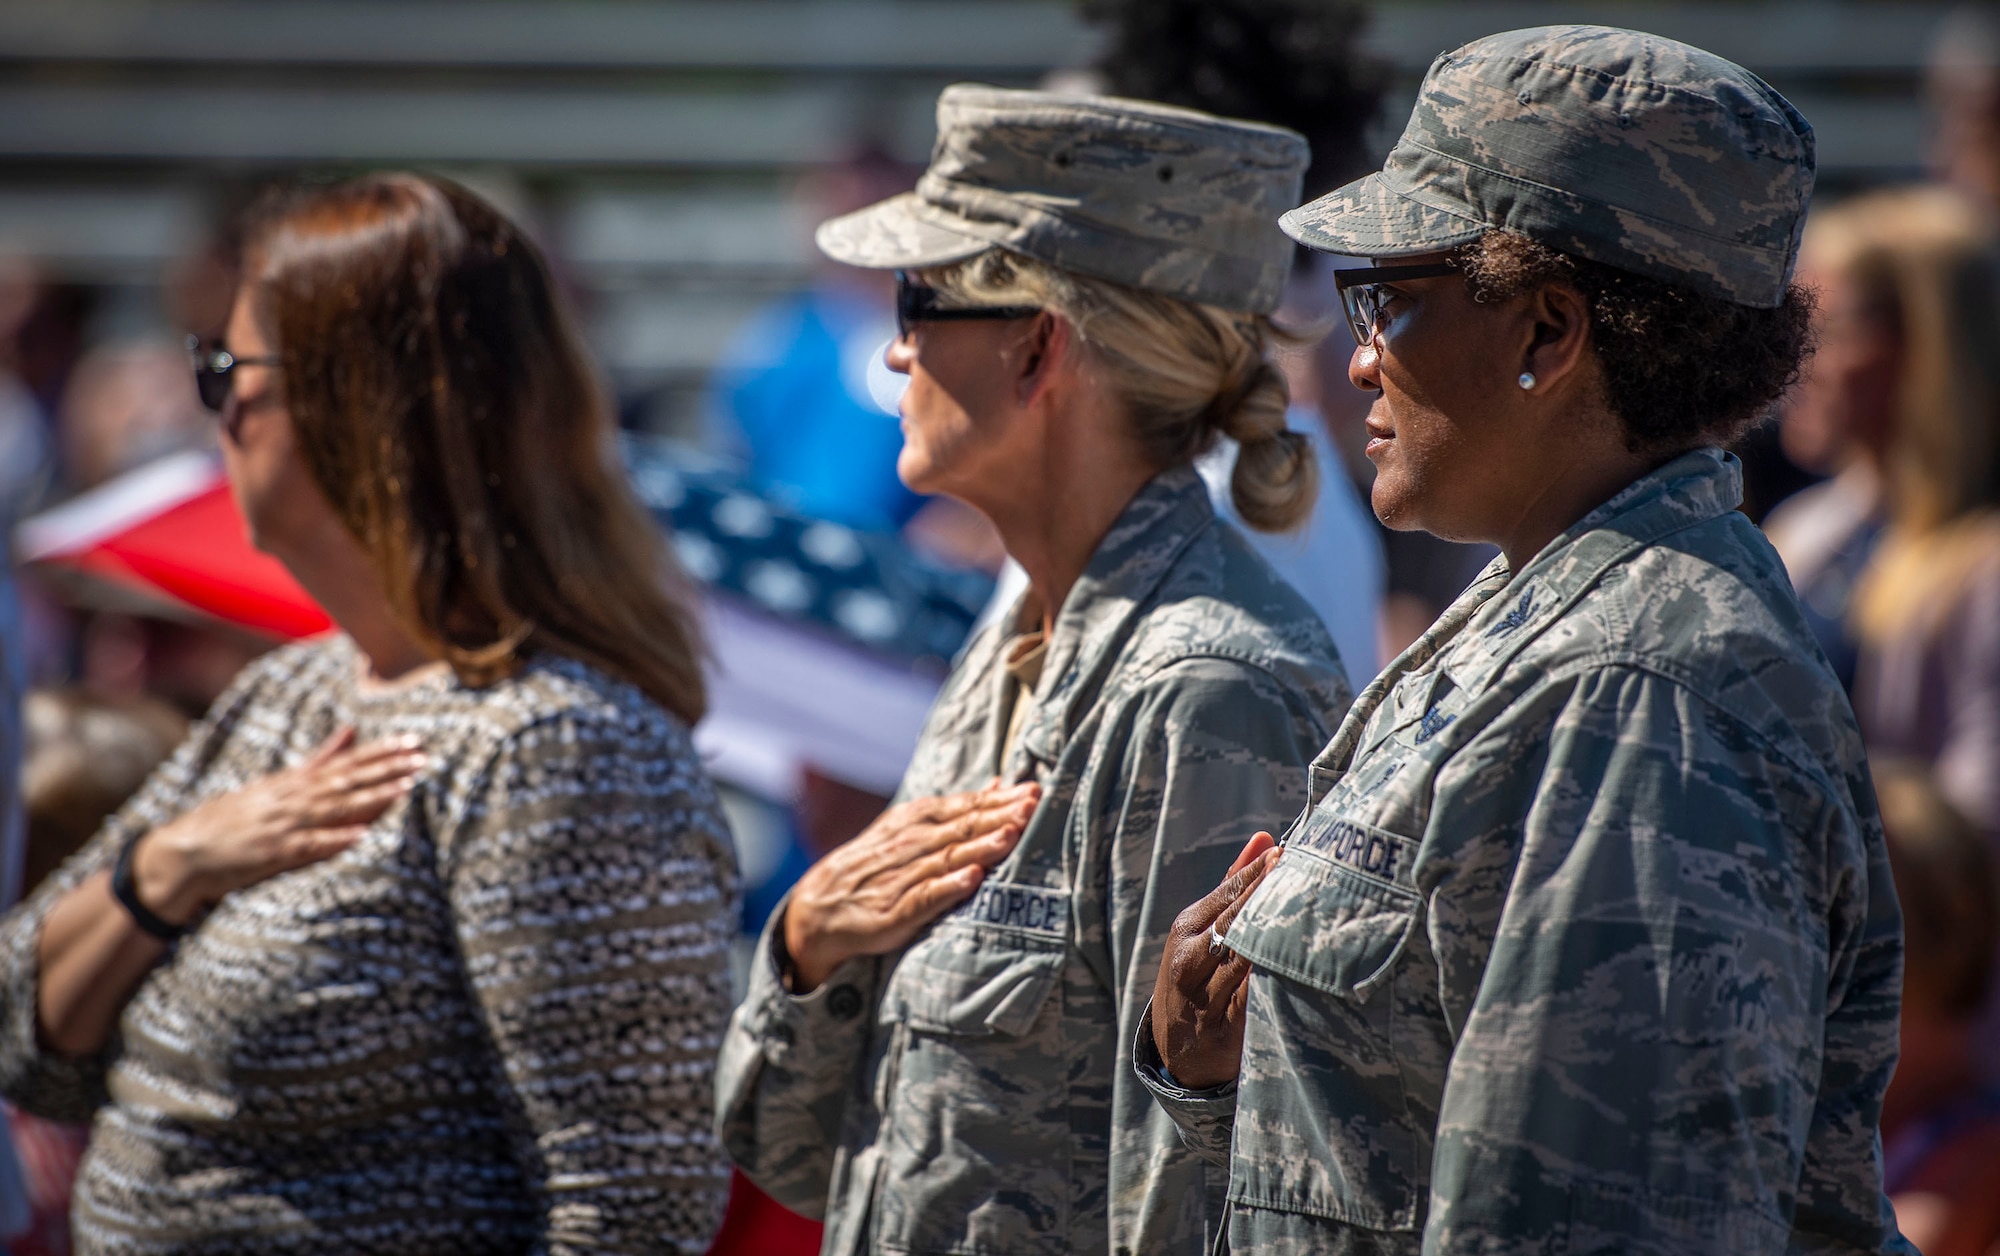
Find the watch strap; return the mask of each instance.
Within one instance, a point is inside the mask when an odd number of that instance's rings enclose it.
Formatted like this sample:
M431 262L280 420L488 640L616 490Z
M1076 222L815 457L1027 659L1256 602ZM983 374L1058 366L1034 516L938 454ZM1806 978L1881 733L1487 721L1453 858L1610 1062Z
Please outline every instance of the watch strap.
M141 900L135 884L132 865L137 844L146 834L142 831L125 842L112 869L111 893L142 931L163 942L175 942L187 934L190 929L164 920L148 908Z

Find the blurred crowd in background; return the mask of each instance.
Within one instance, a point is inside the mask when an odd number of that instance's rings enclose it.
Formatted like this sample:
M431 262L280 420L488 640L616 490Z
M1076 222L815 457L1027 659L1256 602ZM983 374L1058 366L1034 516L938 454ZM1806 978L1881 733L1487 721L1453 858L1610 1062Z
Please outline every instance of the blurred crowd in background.
M1820 295L1820 349L1780 414L1744 444L1750 513L1777 546L1868 736L1909 931L1902 1061L1884 1121L1890 1184L1907 1232L1928 1252L1985 1252L2000 1236L2000 945L1995 865L2000 849L2000 23L1986 10L1879 5L1923 24L1922 127L1893 138L1912 167L1890 182L1859 167L1829 170L1809 226L1800 274ZM985 602L1006 597L1005 556L989 526L965 508L912 495L897 478L897 383L880 359L894 328L890 283L872 272L795 264L727 293L697 329L671 318L618 317L618 286L578 284L629 427L676 486L645 494L677 527L688 568L716 588L718 659L755 670L741 643L760 631L772 658L827 649L852 666L859 691L901 686L893 719L830 696L822 740L800 739L793 715L737 707L722 764L747 879L746 938L813 858L859 831L885 803L928 693ZM269 162L202 169L210 224L158 277L148 304L0 229L0 513L11 524L76 499L113 501L123 478L177 452L213 449L216 425L193 392L181 336L218 330L231 292L229 218L273 171ZM6 670L0 752L20 756L22 857L0 886L10 903L91 834L270 636L161 594L52 561L0 574L0 637ZM1297 128L1312 142L1306 199L1371 168L1401 119L1407 73L1370 42L1374 24L1481 6L1367 6L1330 0L1093 0L1074 15L1077 57L1018 55L1009 82L1147 98ZM1367 508L1370 466L1360 452L1368 396L1349 385L1344 331L1291 353L1292 426L1311 435L1322 459L1324 499L1300 534L1257 544L1326 618L1357 686L1420 632L1492 556L1491 551L1382 529ZM886 108L788 175L782 211L718 182L692 249L807 258L804 226L912 185L911 123ZM19 1252L67 1251L61 1220L81 1132L16 1117L14 1165L0 1164L0 1224ZM1303 330L1334 325L1332 269L1301 256L1284 316ZM697 384L630 367L632 341L650 334L708 345ZM503 155L458 174L536 222L532 181L510 176ZM1473 33L1570 17L1565 5L1515 4ZM1674 6L1598 6L1589 19L1642 25ZM28 90L30 52L0 63L0 97ZM694 229L628 207L612 233ZM557 267L574 278L602 261L566 261L562 232L543 241ZM842 741L886 740L878 767L844 755ZM759 2L729 7L747 40L759 38ZM1800 100L1830 153L1844 142L1831 121ZM1760 70L1758 58L1711 36L1697 41ZM707 486L708 515L689 515L687 485ZM83 160L40 138L45 162ZM788 750L759 758L760 737Z

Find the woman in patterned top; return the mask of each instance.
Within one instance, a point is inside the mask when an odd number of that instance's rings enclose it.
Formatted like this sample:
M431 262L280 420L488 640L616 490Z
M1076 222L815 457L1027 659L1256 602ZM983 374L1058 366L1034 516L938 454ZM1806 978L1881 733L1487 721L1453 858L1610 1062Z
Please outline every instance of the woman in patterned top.
M84 1253L702 1251L722 1213L728 1170L706 1120L712 1062L723 1026L737 881L726 830L687 733L704 705L693 622L670 591L661 540L614 470L605 405L535 248L489 205L441 179L383 174L291 199L254 224L226 343L196 354L203 399L220 411L229 478L257 546L281 558L342 629L254 663L133 801L0 928L0 1091L32 1112L95 1123L74 1199L77 1244Z

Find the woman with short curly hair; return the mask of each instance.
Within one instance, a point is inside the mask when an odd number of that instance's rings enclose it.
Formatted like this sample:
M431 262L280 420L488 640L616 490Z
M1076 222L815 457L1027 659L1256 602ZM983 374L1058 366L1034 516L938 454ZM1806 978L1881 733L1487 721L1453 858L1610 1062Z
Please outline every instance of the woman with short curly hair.
M1503 554L1361 697L1315 765L1315 801L1278 847L1256 834L1239 871L1178 919L1141 1042L1140 1074L1192 1142L1230 1171L1228 1241L1246 1253L1905 1251L1883 1192L1877 1123L1895 1050L1900 936L1879 818L1853 716L1768 543L1740 513L1741 467L1722 449L1795 378L1808 344L1812 298L1790 281L1814 170L1811 128L1781 96L1745 71L1698 49L1630 31L1554 26L1493 36L1441 56L1385 169L1285 216L1286 229L1309 246L1374 259L1338 276L1356 343L1349 378L1377 395L1368 419L1376 512L1392 526L1496 544Z

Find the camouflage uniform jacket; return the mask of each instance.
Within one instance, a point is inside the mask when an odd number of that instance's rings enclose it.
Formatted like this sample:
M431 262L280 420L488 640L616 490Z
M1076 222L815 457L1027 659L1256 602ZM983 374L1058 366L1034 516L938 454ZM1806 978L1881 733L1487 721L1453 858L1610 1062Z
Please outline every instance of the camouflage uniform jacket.
M757 1183L790 1208L827 1219L824 1252L1026 1253L1198 1251L1220 1217L1223 1177L1189 1152L1135 1077L1126 1051L1153 987L1166 934L1179 910L1217 883L1251 831L1281 827L1308 800L1308 763L1344 711L1350 695L1332 643L1313 613L1213 511L1196 475L1179 469L1159 476L1128 506L1063 604L1049 640L1043 673L1014 752L1002 763L1005 624L992 626L967 647L930 716L898 797L969 790L996 775L1040 780L1044 796L1020 843L974 897L897 955L849 962L803 999L782 988L771 948L778 912L754 959L749 992L727 1034L718 1073L718 1130L728 1150Z
M1283 858L1228 930L1228 944L1253 962L1242 1070L1233 1086L1193 1093L1174 1088L1141 1026L1140 1073L1203 1155L1230 1165L1228 1234L1234 1251L1264 1253L1738 1253L1906 1251L1882 1190L1878 1111L1897 1051L1901 925L1860 740L1848 703L1809 634L1775 552L1739 513L1740 466L1711 449L1685 455L1631 485L1510 575L1502 558L1363 694L1314 768L1315 805L1289 831Z

